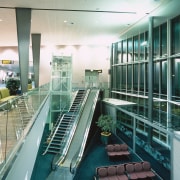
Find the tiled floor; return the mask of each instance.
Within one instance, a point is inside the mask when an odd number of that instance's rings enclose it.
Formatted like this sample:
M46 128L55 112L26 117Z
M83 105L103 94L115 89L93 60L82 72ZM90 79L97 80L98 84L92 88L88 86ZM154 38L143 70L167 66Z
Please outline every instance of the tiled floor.
M0 163L2 163L6 159L13 149L17 142L18 142L19 138L23 136L23 131L26 127L28 123L32 118L34 112L31 111L30 106L28 103L25 103L25 99L20 97L16 102L14 106L13 104L10 109L7 110L4 106L0 108Z
M0 162L3 162L7 157L10 152L15 145L17 141L16 132L16 126L18 121L17 110L15 108L10 111L0 111L0 145Z

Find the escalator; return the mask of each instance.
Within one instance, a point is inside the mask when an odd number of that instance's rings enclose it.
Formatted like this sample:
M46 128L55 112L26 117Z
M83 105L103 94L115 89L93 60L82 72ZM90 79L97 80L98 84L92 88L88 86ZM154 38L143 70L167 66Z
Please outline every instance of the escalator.
M66 136L68 136L69 133L72 127L72 125L76 116L72 114L64 114L56 128L53 134L54 135L50 135L53 137L49 137L48 147L47 145L46 149L43 154L44 156L47 153L52 153L56 154L58 153L62 153L64 146L64 142L65 144L64 140Z
M73 127L77 117L78 117L77 115L80 109L82 103L87 93L86 90L78 90L78 91L72 104L70 107L69 111L67 113L63 114L63 116L59 118L58 119L53 131L52 132L49 136L47 140L47 142L44 153L42 154L44 155L47 153L59 154L63 154L64 148L66 144L67 139Z
M83 153L87 139L88 135L90 128L89 130L92 121L95 108L99 95L99 90L97 89L91 89L88 96L82 112L80 117L78 121L78 125L77 126L74 134L70 144L68 148L67 152L63 159L58 160L56 164L56 170L51 172L47 180L51 180L60 178L66 180L72 180L74 175L70 172L70 168L72 160L75 157L76 153L78 158L83 155ZM81 155L78 154L82 153L81 154Z

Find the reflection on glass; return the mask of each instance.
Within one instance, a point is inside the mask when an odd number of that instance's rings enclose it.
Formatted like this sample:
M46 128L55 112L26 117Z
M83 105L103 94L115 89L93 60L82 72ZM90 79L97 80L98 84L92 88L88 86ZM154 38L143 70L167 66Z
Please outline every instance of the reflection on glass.
M178 100L180 98L178 98L180 95L180 59L176 58L172 59L172 95L174 100Z
M2 104L0 104L0 124L1 122L0 131L1 135L0 148L0 158L1 170L6 168L9 166L5 163L9 163L10 158L13 158L18 155L17 151L23 143L22 140L25 140L24 139L31 128L36 118L34 117L35 113L37 117L39 109L40 108L43 102L49 93L49 88L50 90L49 84L47 84L42 86L37 89L33 89L25 94L20 96L17 96L13 99Z
M122 79L121 78L122 81L122 91L124 91L125 93L126 89L126 65L123 65L122 68L122 75L121 73Z
M160 64L161 63L157 62L155 63L154 64L154 79L153 92L155 93L159 93L159 87L160 81L159 83L160 79L160 73L159 75L160 71Z
M130 93L132 89L132 65L128 65L127 67L128 71L127 76L127 89Z
M125 63L127 62L127 40L123 40L122 43L122 52L123 50L122 57L122 62Z
M120 90L120 88L121 82L120 84L121 80L120 82L121 73L120 69L121 67L120 66L116 66L116 90Z
M128 41L128 62L134 61L133 60L133 43L132 38L129 38Z
M176 17L176 18L172 20L172 46L170 47L172 47L171 51L172 49L172 54L175 54L180 53L180 42L179 44L180 40L180 32L179 34L180 30L180 16Z
M139 43L139 39L138 35L134 37L133 45L134 47L134 60L137 61L138 59L138 55Z
M162 69L161 74L162 72L161 76L162 80L161 84L162 82L161 89L161 94L165 94L166 96L167 92L167 61L162 61Z
M134 64L133 78L133 85L134 93L136 93L138 89L138 64Z
M144 92L144 82L145 78L144 80L145 76L144 72L145 68L145 64L143 63L144 64L140 64L140 81L139 79L140 83L140 91Z
M147 46L145 48L145 60L148 60L149 56L148 55L148 32L145 32L145 42L147 42Z
M118 55L117 53L118 58L118 62L116 63L122 63L122 51L123 53L122 48L122 42L118 42Z
M153 32L154 38L154 57L157 58L160 56L160 39L159 26L155 28Z
M179 105L175 104L171 104L171 112L172 110L171 114L172 112L171 119L171 124L172 128L176 130L176 131L180 131L180 103Z
M139 60L144 60L145 58L145 49L147 47L141 44L145 42L145 37L143 32L141 35L140 33L140 55Z
M160 51L161 49L161 55L162 57L166 57L167 55L167 23L163 23L165 24L161 25L161 44L160 49L161 47Z

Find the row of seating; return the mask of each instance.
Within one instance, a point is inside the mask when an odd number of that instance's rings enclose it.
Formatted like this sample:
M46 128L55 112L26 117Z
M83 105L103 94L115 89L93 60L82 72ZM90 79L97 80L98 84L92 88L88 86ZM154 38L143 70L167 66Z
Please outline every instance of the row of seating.
M112 165L108 166L98 167L96 169L96 174L94 178L100 180L126 180L151 179L155 177L156 176L154 172L151 170L151 166L149 162L145 161L141 162L134 162L117 165Z
M10 95L9 89L7 88L1 88L0 91L0 107L1 105L0 110L1 108L4 109L9 109L11 106L12 100L17 96L14 96ZM7 102L8 100L9 104L7 106Z
M4 102L9 100L15 97L16 96L11 96L8 88L1 88L0 91L0 102Z
M122 144L109 144L106 146L106 150L109 157L110 158L116 157L119 156L117 157L127 156L129 158L130 153L128 149L128 145L124 143Z

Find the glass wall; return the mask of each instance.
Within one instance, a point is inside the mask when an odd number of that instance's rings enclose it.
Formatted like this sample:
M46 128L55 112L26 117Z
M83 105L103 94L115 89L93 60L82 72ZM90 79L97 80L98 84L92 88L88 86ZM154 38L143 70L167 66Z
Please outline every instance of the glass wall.
M148 136L149 126L145 121L138 119L136 119L136 116L133 117L126 112L122 112L120 107L117 111L117 128L116 132L119 137L125 141L128 145L129 146L134 149L137 154L144 160L150 161L150 157L152 159L153 165L153 169L156 169L157 167L162 169L166 169L166 170L162 172L158 172L162 179L170 179L171 162L170 151L169 147L165 145L167 141L171 139L167 132L162 130L160 126L154 126L152 129L152 137L150 141L149 140ZM124 110L130 108L128 105L126 108L121 108ZM148 154L147 156L144 154Z
M180 16L177 17L172 20L172 27L171 25L172 33L171 35L172 39L172 47L171 45L172 49L171 47L172 54L176 54L180 53L180 42L179 44L180 40Z
M171 132L180 130L180 15L170 20L170 23L164 22L164 23L154 27L151 35L153 40L152 47L153 51L152 58L153 61L152 72L149 68L149 57L148 36L149 32L140 32L117 43L121 45L122 50L117 50L129 54L124 56L119 66L118 74L113 74L112 81L116 80L120 73L119 88L117 91L113 91L112 96L113 98L118 93L118 99L136 103L134 105L121 107L128 113L120 111L117 112L118 122L118 128L117 132L119 136L122 136L122 132L128 137L132 138L134 117L133 119L129 114L129 112L133 113L135 117L140 117L136 119L136 145L140 146L144 149L149 152L149 154L159 161L165 168L170 169L170 156L171 146L169 134ZM166 152L164 156L158 149L159 146ZM152 146L147 148L148 140L151 139ZM149 94L149 90L152 86L152 98ZM152 74L153 79L150 78ZM114 68L112 64L112 69ZM131 145L133 145L131 141Z
M180 58L173 58L172 61L172 88L173 86L172 91L172 95L174 100L179 100L180 98Z

